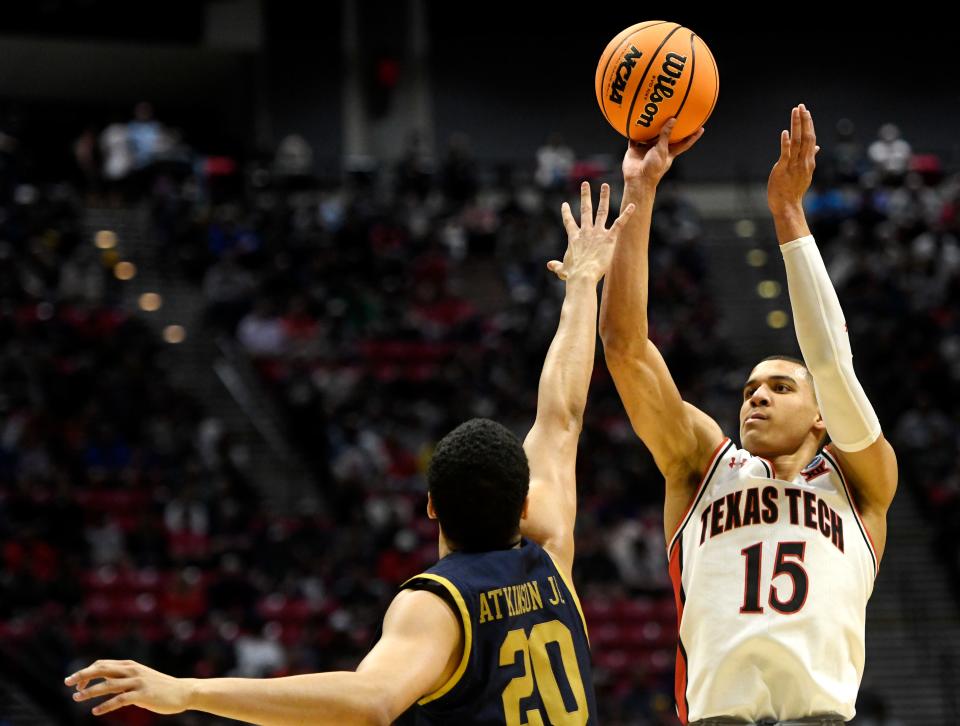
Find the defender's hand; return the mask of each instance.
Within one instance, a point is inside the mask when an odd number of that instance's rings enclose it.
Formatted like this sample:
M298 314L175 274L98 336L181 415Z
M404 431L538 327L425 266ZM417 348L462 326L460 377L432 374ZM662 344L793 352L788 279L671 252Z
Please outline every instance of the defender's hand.
M95 707L91 712L95 715L101 715L129 705L136 705L159 714L177 714L187 709L191 688L187 679L179 679L159 672L133 661L100 660L64 679L67 686L76 685L77 691L73 697L75 701L85 701L89 699L112 694L119 694ZM100 683L88 687L89 681L103 679Z
M787 209L801 205L803 197L810 185L815 167L815 157L820 148L816 143L815 131L811 113L803 103L792 109L790 129L781 132L780 143L781 153L769 176L767 193L769 209L775 214L782 212Z
M610 186L605 183L601 185L600 199L595 221L593 216L590 184L584 181L581 186L581 224L577 226L568 203L564 202L561 208L562 217L568 236L568 245L563 261L551 260L546 266L562 280L585 276L597 284L609 268L615 245L623 228L635 210L635 205L631 203L615 221L610 229L605 228L609 208Z
M632 141L628 143L628 148L623 161L622 168L625 184L644 184L656 186L672 165L675 158L690 149L702 136L704 132L703 127L686 138L674 144L670 144L669 137L676 123L676 118L671 118L664 124L656 143L651 145Z

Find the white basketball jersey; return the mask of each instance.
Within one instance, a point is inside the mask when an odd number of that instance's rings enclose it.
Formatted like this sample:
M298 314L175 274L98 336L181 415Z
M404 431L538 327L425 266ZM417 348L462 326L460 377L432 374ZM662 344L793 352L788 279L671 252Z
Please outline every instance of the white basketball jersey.
M668 547L669 567L675 591L679 621L676 684L677 711L683 723L721 715L753 721L765 718L791 719L832 713L851 720L864 666L865 611L877 571L876 554L836 460L828 451L819 455L791 482L778 479L771 462L736 447L728 438L719 446L684 518Z

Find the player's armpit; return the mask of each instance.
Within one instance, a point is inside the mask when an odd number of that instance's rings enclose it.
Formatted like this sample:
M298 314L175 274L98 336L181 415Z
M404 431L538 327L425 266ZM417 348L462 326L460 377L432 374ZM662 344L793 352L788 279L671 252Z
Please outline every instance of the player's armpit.
M828 450L837 460L851 487L862 514L866 515L875 513L885 516L895 494L898 481L898 466L896 456L892 446L882 434L877 440L862 450L853 452L844 451L832 444L828 446Z
M364 683L372 686L391 723L424 696L435 692L447 684L457 671L464 654L463 632L460 619L442 599L431 592L419 590L403 590L395 598L385 614L382 636L358 667L356 674Z
M648 339L643 347L630 354L606 350L606 361L634 430L650 451L660 471L669 482L698 476L707 465L712 454L724 437L718 424L709 416L683 400L660 352Z

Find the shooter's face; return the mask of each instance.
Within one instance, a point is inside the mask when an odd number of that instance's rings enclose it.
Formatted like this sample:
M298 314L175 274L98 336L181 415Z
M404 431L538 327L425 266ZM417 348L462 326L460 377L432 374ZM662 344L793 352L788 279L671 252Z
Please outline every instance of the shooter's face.
M807 370L795 363L784 360L762 361L753 369L743 390L743 400L740 411L740 433L742 446L752 454L769 458L795 452L813 430L818 439L823 431L823 423L819 413L812 382Z

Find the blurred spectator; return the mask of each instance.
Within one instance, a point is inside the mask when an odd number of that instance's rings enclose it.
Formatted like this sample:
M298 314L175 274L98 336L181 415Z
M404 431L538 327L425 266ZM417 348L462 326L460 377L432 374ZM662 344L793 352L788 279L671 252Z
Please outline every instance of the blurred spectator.
M411 194L420 199L424 199L430 190L433 176L432 164L426 149L422 134L415 131L409 136L406 147L397 168L397 190L401 195Z
M298 134L289 134L283 138L278 146L274 160L274 173L281 177L295 178L311 176L314 170L313 161L313 150L304 137Z
M450 138L441 170L442 185L445 193L452 202L461 203L470 199L477 192L478 184L476 166L471 152L469 139L465 134L457 133Z
M103 160L103 176L114 192L119 191L120 185L134 169L135 160L130 137L128 124L115 121L104 128L100 135L100 144Z
M625 519L608 536L608 552L617 567L619 580L634 590L667 590L671 584L663 564L663 530L658 517L654 516L651 523L639 518Z
M235 643L237 665L233 675L238 677L257 678L263 678L276 675L286 664L286 658L284 648L279 642L281 627L276 623L268 623L263 628L261 634L257 635L249 634L238 637Z
M94 305L104 302L107 296L109 267L105 265L101 256L93 246L83 246L77 248L73 255L62 264L59 285L59 293L62 299Z
M249 310L249 300L255 290L255 280L252 274L238 263L238 252L230 250L224 253L217 262L207 269L203 281L203 291L207 306L208 319L216 327L232 332L241 318Z
M888 180L896 182L908 171L911 154L911 145L901 137L901 132L895 124L887 123L881 126L878 133L878 138L869 145L868 152L869 158Z
M829 148L831 167L831 178L834 183L842 184L847 183L857 183L863 170L865 155L862 144L857 140L855 123L847 118L842 118L837 121L835 128L835 137L833 143Z
M237 329L237 336L239 341L250 355L254 357L275 357L281 355L287 350L288 342L287 335L282 322L275 313L273 304L266 298L261 298L254 304L254 309L242 318Z
M81 183L90 193L95 194L99 192L101 176L101 163L98 149L96 129L92 126L87 126L73 144L73 155L79 174Z
M535 173L535 178L538 184L545 189L558 191L566 189L575 160L575 156L573 150L565 144L561 135L556 133L551 135L547 142L537 150L536 157L537 165Z
M90 558L93 566L113 565L118 564L124 555L124 539L123 532L115 521L106 514L101 514L93 524L88 527L86 533L88 544L90 548Z
M206 535L209 527L209 517L206 505L201 501L197 499L195 493L188 489L180 496L170 499L165 507L164 520L167 529L171 534L186 533L197 535Z
M162 128L159 122L154 118L152 105L147 102L139 102L134 109L134 118L127 124L127 131L129 146L133 159L133 164L136 169L143 169L153 163L161 146Z

